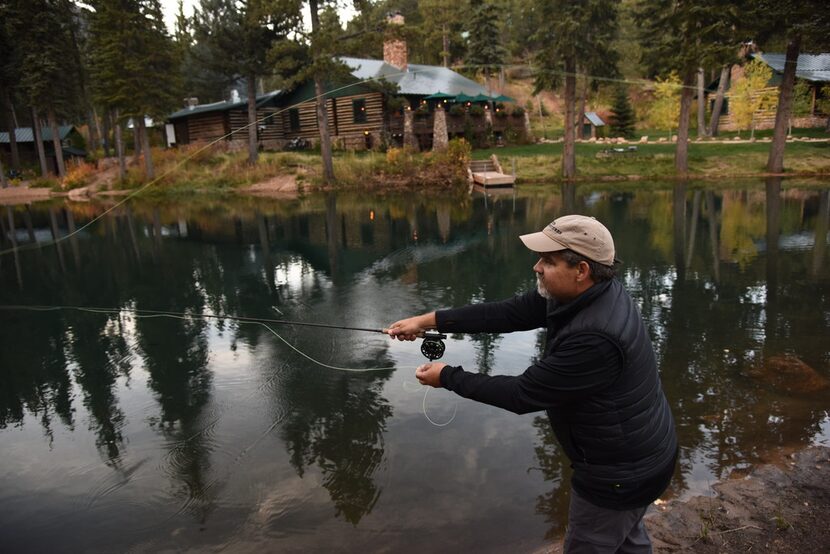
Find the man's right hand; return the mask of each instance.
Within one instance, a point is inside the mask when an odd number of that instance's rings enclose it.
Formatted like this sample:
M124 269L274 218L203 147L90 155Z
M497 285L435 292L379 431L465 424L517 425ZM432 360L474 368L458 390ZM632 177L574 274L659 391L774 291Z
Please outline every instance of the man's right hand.
M436 328L437 325L434 312L429 313L400 320L394 323L383 331L390 336L399 340L413 341L421 336L425 331Z

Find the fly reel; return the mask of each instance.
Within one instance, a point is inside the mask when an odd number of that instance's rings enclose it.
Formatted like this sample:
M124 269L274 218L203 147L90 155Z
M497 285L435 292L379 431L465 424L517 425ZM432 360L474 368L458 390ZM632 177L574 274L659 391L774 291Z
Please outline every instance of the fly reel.
M431 361L441 358L443 356L445 349L445 345L443 341L447 336L439 332L433 331L425 331L423 337L423 341L421 345L421 351L423 355Z

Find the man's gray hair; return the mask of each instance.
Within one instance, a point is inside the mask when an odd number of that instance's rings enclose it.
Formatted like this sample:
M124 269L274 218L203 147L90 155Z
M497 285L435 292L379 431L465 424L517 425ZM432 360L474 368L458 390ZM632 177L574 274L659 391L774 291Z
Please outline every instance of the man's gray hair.
M592 279L596 283L601 283L613 279L616 275L616 271L613 266L604 265L568 249L558 252L562 255L562 259L571 267L573 267L584 261L588 264Z

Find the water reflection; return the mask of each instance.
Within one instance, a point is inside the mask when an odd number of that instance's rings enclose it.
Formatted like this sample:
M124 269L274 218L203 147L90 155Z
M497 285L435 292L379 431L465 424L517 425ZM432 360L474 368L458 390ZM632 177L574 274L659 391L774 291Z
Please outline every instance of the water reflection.
M759 186L715 191L682 180L655 192L587 192L571 182L553 193L450 199L394 197L381 200L333 193L285 203L222 203L184 206L135 203L108 214L100 223L72 234L104 208L93 204L4 208L2 241L14 254L0 258L0 304L105 307L114 312L0 312L0 443L14 442L15 448L0 448L0 501L25 503L5 490L22 465L23 453L51 449L55 474L43 475L45 489L59 494L73 468L101 465L121 483L124 505L134 504L143 523L185 527L189 521L233 530L243 528L260 490L298 477L304 490L323 490L326 505L304 505L305 491L288 510L300 519L343 531L328 519L367 530L400 510L426 522L429 498L410 506L387 489L390 482L422 479L416 471L391 479L390 450L416 460L427 444L408 437L413 408L394 371L355 374L323 369L302 357L261 326L198 316L203 313L380 326L400 316L431 308L498 299L533 286L533 256L518 246L516 235L541 228L554 216L577 211L598 217L614 231L621 264L620 275L646 317L682 439L681 467L671 492L701 491L701 483L762 459L771 447L810 444L828 419L826 392L789 392L758 376L773 363L793 356L826 380L830 355L824 340L830 320L830 272L827 261L830 198L826 189L798 189L772 177ZM409 368L415 358L382 338L273 328L302 351L336 366ZM567 466L544 419L537 419L525 434L544 484L534 495L547 538L562 534L568 502ZM462 356L466 367L486 373L520 372L542 348L543 335L455 337L447 356ZM497 446L479 444L465 426L452 446L472 459ZM83 445L86 432L92 445L81 461L61 463L67 435ZM282 512L264 517L266 533L288 537ZM526 514L481 506L488 517L524 521ZM467 426L515 425L488 413ZM151 317L143 310L176 312L181 318ZM402 531L394 546L407 551L411 536ZM72 238L52 246L30 247L70 233ZM130 547L130 540L112 531L112 543ZM153 495L142 496L138 483L152 482ZM446 483L455 498L470 492ZM537 532L517 524L516 537ZM468 547L497 548L476 542L474 531ZM39 443L24 433L36 428ZM421 440L439 441L438 431ZM254 483L239 481L249 472Z

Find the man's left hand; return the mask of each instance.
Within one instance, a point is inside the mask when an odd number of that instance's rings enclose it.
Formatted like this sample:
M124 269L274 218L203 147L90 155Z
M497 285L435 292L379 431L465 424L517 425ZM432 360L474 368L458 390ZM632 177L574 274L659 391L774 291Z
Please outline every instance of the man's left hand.
M440 377L442 369L449 364L438 362L430 362L417 367L416 370L416 377L422 385L427 385L437 388L441 387Z

